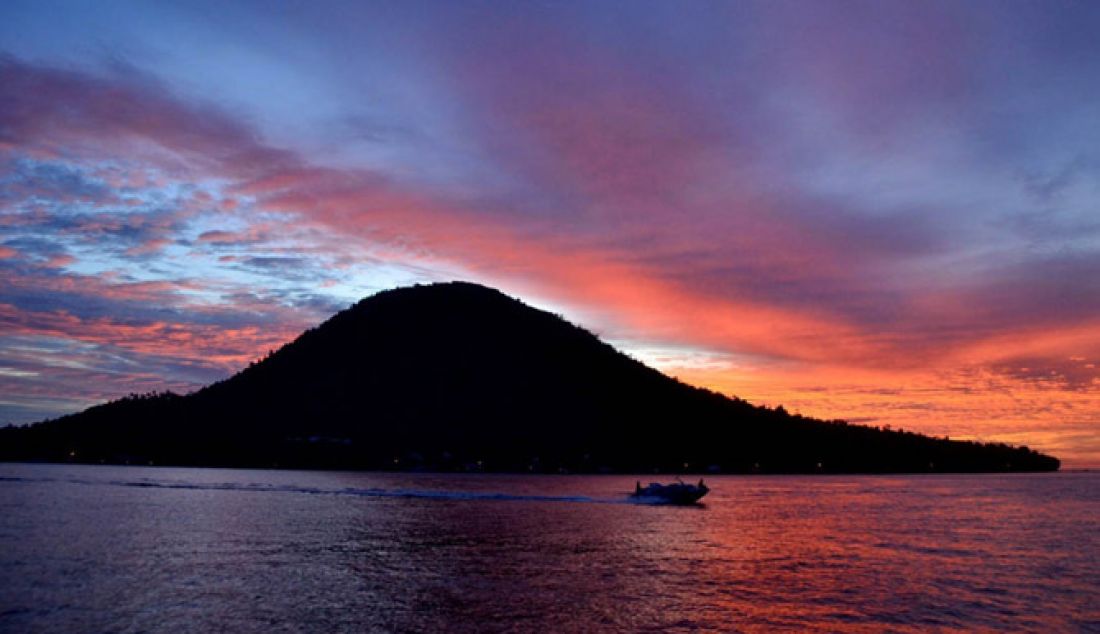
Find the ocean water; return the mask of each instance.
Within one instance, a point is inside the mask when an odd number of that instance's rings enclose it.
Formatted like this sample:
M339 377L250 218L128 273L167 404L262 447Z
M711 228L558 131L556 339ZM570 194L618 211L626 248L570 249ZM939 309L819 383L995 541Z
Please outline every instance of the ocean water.
M612 631L875 632L1100 632L1100 474L811 477L714 477L703 508L677 508L632 503L626 498L636 479L628 476L525 476L397 474L0 464L0 632L344 631L415 632L459 631L574 632Z

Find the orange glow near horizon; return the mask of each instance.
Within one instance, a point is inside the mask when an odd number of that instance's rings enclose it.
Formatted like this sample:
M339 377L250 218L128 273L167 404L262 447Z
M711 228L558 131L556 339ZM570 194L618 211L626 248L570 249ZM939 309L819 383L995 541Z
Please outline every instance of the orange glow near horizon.
M754 403L774 407L782 405L790 412L828 420L841 419L864 425L901 429L951 439L1023 445L1061 458L1064 469L1100 467L1100 440L1096 435L1096 412L1100 410L1100 396L1093 391L1070 390L1064 387L1017 380L978 370L953 376L933 372L879 373L822 368L806 371L771 371L764 369L701 369L666 366L661 369L681 380L727 394L739 395Z

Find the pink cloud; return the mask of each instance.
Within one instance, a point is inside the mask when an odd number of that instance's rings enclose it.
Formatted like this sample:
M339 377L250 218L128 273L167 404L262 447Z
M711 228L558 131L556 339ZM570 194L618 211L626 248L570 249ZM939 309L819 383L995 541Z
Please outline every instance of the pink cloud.
M226 373L238 369L250 360L254 359L259 351L278 347L290 339L292 332L252 326L231 329L217 324L189 324L158 321L132 323L106 317L94 318L83 318L65 311L38 312L21 310L9 304L0 304L0 321L9 335L45 335L100 345L108 345L132 352L150 356L199 360L222 367Z
M165 247L172 244L172 240L165 238L153 238L126 250L125 254L129 256L140 256L154 254L159 252Z
M202 243L228 245L248 245L267 241L269 237L269 227L263 224L251 224L247 229L240 231L212 230L201 233L198 237L198 241Z
M6 104L0 115L9 146L21 153L54 156L103 158L117 156L155 166L169 173L184 175L212 169L222 175L247 177L258 169L267 170L273 166L296 161L291 153L263 146L249 129L236 123L223 112L208 106L189 104L174 98L166 87L145 76L134 75L100 78L69 70L32 66L10 58L0 59L0 72L5 77L0 86L0 100Z
M66 254L60 254L49 257L44 264L45 267L50 268L63 268L75 262L76 260L73 256Z

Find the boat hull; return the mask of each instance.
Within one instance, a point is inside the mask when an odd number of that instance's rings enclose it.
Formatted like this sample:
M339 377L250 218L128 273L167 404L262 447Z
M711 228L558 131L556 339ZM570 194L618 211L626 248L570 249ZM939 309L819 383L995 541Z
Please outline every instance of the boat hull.
M709 492L709 488L700 481L700 485L694 485L679 483L665 485L653 483L644 488L638 485L631 497L636 499L654 503L678 505L691 505L696 504Z

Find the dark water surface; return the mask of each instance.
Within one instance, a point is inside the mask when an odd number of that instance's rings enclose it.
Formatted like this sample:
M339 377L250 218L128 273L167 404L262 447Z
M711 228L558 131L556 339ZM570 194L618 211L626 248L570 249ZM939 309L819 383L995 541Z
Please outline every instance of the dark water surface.
M1100 474L838 477L716 477L705 508L659 507L628 503L633 477L384 474L0 464L0 630L13 632L332 631L746 631L897 632L958 631L1067 632L1100 631Z

